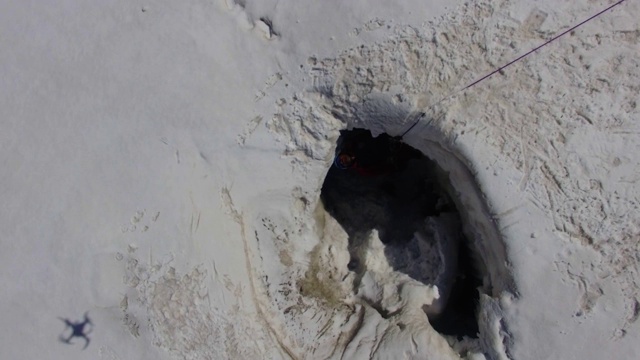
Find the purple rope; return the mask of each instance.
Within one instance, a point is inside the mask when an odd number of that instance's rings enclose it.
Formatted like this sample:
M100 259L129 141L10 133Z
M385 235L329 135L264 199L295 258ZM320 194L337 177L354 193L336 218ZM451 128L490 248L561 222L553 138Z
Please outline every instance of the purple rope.
M463 88L459 91L462 91L471 87L488 78L498 72L517 62L536 51L579 27L603 14L604 13L621 4L627 0L621 0L607 8L592 16L558 35L552 38L541 45L533 49L521 56L477 80Z

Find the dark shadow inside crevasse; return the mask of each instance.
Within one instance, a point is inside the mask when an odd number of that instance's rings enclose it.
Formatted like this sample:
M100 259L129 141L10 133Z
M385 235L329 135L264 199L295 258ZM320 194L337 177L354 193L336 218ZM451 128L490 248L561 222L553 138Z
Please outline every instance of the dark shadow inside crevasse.
M482 286L482 282L473 263L471 252L467 244L463 242L460 247L458 255L458 267L456 277L451 290L451 294L448 302L442 313L437 316L430 318L430 322L433 328L442 334L456 336L459 338L463 336L474 338L478 338L478 324L476 311L479 305L479 293L478 289Z
M476 275L468 243L462 233L459 213L442 183L444 176L436 163L399 139L385 134L373 137L370 131L365 129L343 130L339 139L334 163L328 172L322 188L321 198L326 209L342 226L349 236L349 248L351 255L349 269L359 275L364 271L357 250L373 229L377 230L381 241L385 244L385 256L395 271L404 273L414 279L429 285L439 283L449 295L443 309L436 315L430 317L433 328L445 335L477 337L478 326L475 312L477 308L479 296L477 288L481 285L480 277ZM435 265L445 251L441 251L443 244L437 245L434 239L438 230L456 241L455 245L444 244L450 251L447 259L443 260L451 273L445 278Z

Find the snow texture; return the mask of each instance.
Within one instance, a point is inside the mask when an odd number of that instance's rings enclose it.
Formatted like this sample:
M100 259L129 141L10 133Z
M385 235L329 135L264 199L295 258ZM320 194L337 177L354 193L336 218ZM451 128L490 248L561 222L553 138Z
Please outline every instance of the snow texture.
M86 3L63 0L10 2L0 5L0 116L2 248L0 358L77 359L263 359L387 359L569 359L638 358L640 298L638 254L640 218L638 99L640 76L638 2L628 1L490 78L464 91L463 87L607 6L612 1L486 0L467 2L400 0L302 2L270 0L113 1ZM393 135L402 134L422 111L427 115L403 140L439 164L461 218L462 230L475 247L475 260L484 276L478 308L479 338L460 340L440 335L430 326L424 306L437 306L443 287L416 279L391 267L377 230L371 231L358 249L365 266L360 274L349 270L351 238L320 202L320 190L334 157L339 131L356 127ZM95 327L87 350L57 341L65 326L58 318L80 319L86 311Z

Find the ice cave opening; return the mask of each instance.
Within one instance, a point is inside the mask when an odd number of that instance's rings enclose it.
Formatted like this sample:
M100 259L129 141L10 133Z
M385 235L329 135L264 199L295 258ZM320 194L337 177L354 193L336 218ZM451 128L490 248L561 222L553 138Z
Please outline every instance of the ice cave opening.
M356 287L366 269L360 255L366 239L373 229L377 230L380 241L384 244L384 254L393 271L402 273L427 285L436 285L440 293L440 303L437 310L425 309L432 327L443 335L478 338L477 312L483 275L476 264L477 253L463 233L462 218L452 198L448 178L436 163L418 150L387 134L374 137L368 129L342 130L339 138L334 163L328 171L322 187L321 198L327 212L339 222L349 236L349 250L351 258L347 268L356 274ZM383 316L385 312L377 307Z

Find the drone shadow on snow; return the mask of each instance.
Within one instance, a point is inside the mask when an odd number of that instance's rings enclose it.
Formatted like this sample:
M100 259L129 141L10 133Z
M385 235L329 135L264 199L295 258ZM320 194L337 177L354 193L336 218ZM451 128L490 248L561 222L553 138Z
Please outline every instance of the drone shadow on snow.
M82 321L74 322L68 319L59 317L59 319L65 323L65 328L62 333L59 337L59 341L66 344L74 344L70 341L76 337L85 339L85 344L83 350L87 348L90 342L88 335L93 331L94 326L89 317L88 316L88 311L84 315L84 320ZM68 329L72 330L69 333Z

